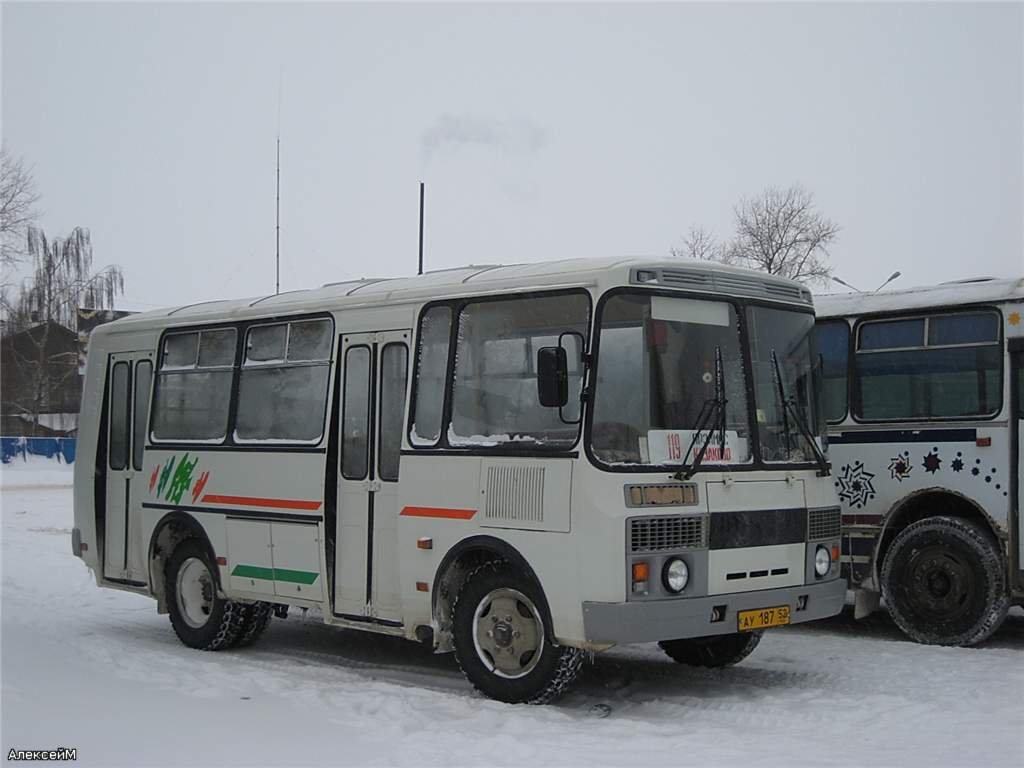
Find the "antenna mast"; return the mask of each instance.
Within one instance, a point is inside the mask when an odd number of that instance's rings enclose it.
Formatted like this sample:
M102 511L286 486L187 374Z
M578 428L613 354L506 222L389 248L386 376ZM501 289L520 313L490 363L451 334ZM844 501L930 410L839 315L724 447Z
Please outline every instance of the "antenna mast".
M275 212L276 236L275 254L276 268L275 294L280 294L280 135L278 132L277 141L276 189L276 208Z
M276 190L275 213L275 265L276 269L275 286L275 295L280 293L280 155L281 111L282 73L279 71L279 80L277 112L276 157Z
M425 185L421 180L420 185L419 223L419 248L418 271L419 276L423 274L423 240L424 218L424 205Z

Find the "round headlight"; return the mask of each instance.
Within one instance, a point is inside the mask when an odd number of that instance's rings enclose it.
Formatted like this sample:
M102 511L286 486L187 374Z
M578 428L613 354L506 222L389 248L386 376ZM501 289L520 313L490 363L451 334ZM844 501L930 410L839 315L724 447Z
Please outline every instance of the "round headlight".
M682 559L676 558L672 558L666 562L663 572L663 581L665 586L670 592L677 593L681 592L686 586L688 582L688 568L686 564Z
M824 577L829 571L831 567L831 556L827 548L823 546L818 546L815 556L815 572L820 577Z

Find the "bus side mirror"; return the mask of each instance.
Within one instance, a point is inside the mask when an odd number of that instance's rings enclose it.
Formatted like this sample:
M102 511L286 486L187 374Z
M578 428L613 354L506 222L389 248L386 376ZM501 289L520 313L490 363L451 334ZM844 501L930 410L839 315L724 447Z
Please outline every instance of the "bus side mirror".
M537 361L537 377L538 397L541 405L547 407L561 407L567 404L568 398L568 368L566 350L561 347L543 347L538 350Z

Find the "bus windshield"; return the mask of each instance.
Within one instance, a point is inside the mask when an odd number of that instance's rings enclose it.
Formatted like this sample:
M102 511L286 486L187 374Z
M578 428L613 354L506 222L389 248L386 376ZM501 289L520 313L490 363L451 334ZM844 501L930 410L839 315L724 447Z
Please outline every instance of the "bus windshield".
M767 462L806 462L815 460L815 447L809 441L824 434L825 427L820 396L818 356L814 332L814 315L809 313L750 305L747 310L755 399L757 404L758 436L761 459Z
M606 464L692 465L710 431L710 439L701 459L702 464L738 464L751 460L745 376L735 307L729 302L637 293L618 293L606 301L602 310L591 444L595 458Z

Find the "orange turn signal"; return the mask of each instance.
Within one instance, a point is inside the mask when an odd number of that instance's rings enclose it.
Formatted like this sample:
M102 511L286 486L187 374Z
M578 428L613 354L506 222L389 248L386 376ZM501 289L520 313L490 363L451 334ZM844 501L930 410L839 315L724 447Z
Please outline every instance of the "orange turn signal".
M649 567L647 562L637 562L632 565L632 577L634 582L644 582L648 581L649 573Z
M839 546L833 546L831 549L831 557L833 562L838 562L840 557L840 550Z
M417 581L416 584L417 591L426 592L429 590L428 583L423 581Z

